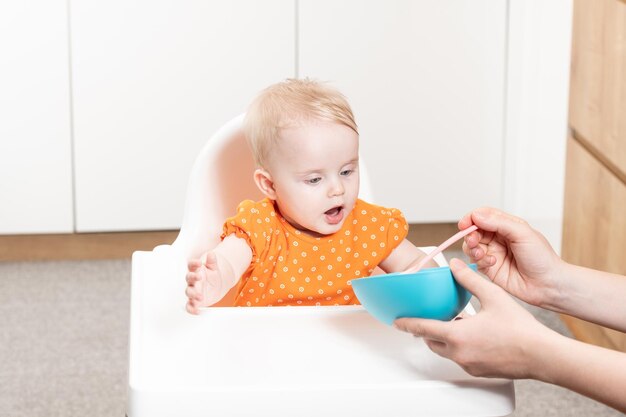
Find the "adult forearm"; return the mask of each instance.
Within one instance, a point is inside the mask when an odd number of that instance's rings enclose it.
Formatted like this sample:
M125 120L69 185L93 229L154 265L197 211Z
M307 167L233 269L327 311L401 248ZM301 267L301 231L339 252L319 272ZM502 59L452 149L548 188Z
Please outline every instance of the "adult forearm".
M570 315L621 331L626 331L626 305L623 301L626 296L626 276L599 271L570 264L566 264L563 269L562 283L555 293L549 305L543 306L552 310Z
M626 413L626 396L623 391L626 386L626 354L592 345L587 344L555 334L548 342L537 346L537 354L541 358L534 362L534 370L532 374L535 379L561 386L587 396Z

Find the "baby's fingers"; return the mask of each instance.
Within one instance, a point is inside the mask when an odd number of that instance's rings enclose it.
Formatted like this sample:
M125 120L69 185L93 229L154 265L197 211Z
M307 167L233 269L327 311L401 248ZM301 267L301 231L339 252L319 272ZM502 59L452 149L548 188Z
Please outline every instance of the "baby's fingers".
M192 286L188 286L185 291L186 296L188 297L190 301L201 301L202 297L202 296L199 290Z
M188 261L188 270L190 271L194 271L198 269L202 264L201 260L197 259L191 259L189 260Z
M197 282L201 280L200 274L199 274L195 272L188 272L186 275L186 281L188 285L192 286Z
M186 305L186 311L191 314L197 315L199 314L199 310L192 301L189 301Z
M206 252L201 261L202 263L207 269L212 270L216 270L217 268L217 258L214 252Z

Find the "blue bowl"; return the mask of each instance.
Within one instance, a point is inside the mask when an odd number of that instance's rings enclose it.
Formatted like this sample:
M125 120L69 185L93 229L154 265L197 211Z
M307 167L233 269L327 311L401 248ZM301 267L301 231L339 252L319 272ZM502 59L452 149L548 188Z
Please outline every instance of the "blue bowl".
M395 273L351 280L351 284L358 299L368 312L383 323L391 325L395 319L403 317L414 317L443 320L450 320L460 313L468 303L472 294L454 280L450 267L441 267L424 269L416 273L409 274ZM470 267L476 272L477 266L471 263Z

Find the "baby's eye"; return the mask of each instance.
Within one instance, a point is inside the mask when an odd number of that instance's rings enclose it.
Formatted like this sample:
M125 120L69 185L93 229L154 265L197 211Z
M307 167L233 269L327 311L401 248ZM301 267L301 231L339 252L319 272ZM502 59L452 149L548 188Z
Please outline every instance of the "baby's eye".
M305 181L306 183L311 184L315 184L321 181L321 177L317 177L315 178L309 179Z
M340 172L340 175L345 176L346 176L350 175L353 171L352 169L346 169L348 170L344 170Z

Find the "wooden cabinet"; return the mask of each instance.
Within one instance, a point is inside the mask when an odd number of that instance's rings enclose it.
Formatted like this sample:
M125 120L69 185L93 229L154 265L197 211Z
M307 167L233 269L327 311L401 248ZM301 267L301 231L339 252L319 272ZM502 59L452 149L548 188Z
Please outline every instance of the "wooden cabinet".
M575 264L606 271L626 275L626 258L624 254L626 246L626 184L623 182L579 142L571 138L568 142L568 149L562 255L565 260ZM570 317L563 318L572 332L579 339L607 347L619 349L626 352L626 336L622 333Z
M349 98L360 128L362 153L375 173L371 179L377 200L382 204L401 207L409 222L418 223L439 222L455 222L470 209L482 205L502 206L503 172L503 139L506 60L507 2L500 0L426 1L299 0L299 75L333 81ZM471 182L481 186L465 186L464 176L470 172L472 176Z
M272 83L294 75L295 33L295 6L293 0L182 1L123 1L76 0L71 2L72 52L76 186L76 231L99 231L175 229L180 227L188 177L193 161L204 143L222 124L243 111L248 102L259 90Z
M63 0L39 0L30 2L13 1L0 2L0 227L0 234L31 233L67 233L73 231L70 93L69 87L67 2Z
M572 62L570 106L570 125L571 135L568 146L562 256L567 262L620 274L626 275L626 150L626 3L619 0L576 0L574 8L574 28ZM608 347L626 351L626 335L566 316L566 323L578 338Z
M592 147L597 158L603 159L603 163L621 175L626 174L626 2L618 0L576 0L575 5L571 79L570 122L576 133L577 138L586 142L588 147Z

